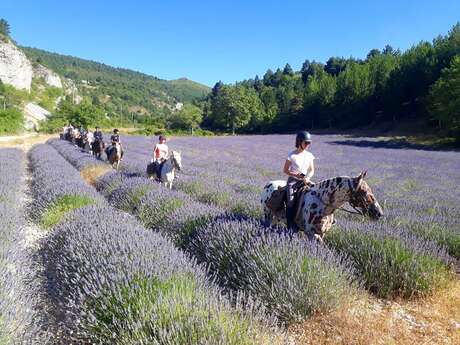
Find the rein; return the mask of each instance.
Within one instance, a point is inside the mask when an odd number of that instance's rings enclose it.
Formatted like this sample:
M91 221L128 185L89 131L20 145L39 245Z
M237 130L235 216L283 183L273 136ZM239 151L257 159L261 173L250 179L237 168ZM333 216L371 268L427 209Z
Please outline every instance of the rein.
M350 205L355 211L348 210L343 207L336 208L335 210L339 210L344 211L348 213L353 214L364 215L360 210L352 205ZM318 198L321 203L325 206L327 207L331 207L333 206L332 204L328 204L324 202L321 198Z

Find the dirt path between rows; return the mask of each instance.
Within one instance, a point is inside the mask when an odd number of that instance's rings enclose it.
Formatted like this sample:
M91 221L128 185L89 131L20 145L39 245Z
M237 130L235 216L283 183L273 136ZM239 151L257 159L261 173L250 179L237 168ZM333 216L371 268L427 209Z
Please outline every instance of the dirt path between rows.
M298 344L310 344L321 345L325 344L360 345L376 344L421 345L451 345L460 344L460 280L456 278L445 288L438 291L432 296L412 301L398 300L394 301L378 299L372 296L363 296L352 304L343 306L337 310L323 315L316 315L302 324L293 326L289 329Z

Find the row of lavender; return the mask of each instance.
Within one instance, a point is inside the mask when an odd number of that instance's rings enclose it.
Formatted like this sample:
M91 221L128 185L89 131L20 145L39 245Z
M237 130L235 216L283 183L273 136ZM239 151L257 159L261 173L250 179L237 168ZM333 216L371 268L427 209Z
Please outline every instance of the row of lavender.
M123 178L123 175L115 174L101 178L98 188L117 206L137 215L147 227L164 232L175 240L176 245L186 249L201 261L206 262L217 276L221 284L227 288L248 291L263 301L281 319L291 320L307 316L312 310L331 307L336 302L327 295L332 291L339 297L341 290L337 280L326 274L322 278L309 276L313 272L322 272L313 266L309 266L308 262L324 262L324 255L298 240L292 240L271 234L255 221L228 220L226 216L205 225L218 216L219 210L197 202L181 192L164 190L144 178ZM370 290L383 297L398 295L409 297L415 294L428 293L445 282L449 277L449 266L453 261L440 247L428 241L423 241L407 232L394 233L381 228L369 227L357 222L350 222L347 231L335 232L329 243L337 250L349 257L360 277ZM66 149L67 144L55 140L52 145L72 160L81 153ZM314 289L316 282L329 289ZM324 306L309 294L316 293ZM328 264L322 263L322 267L331 270L330 259ZM344 273L344 267L333 265L338 270ZM325 292L320 297L317 290Z
M275 343L283 338L261 312L256 312L258 306L254 303L232 306L221 295L221 291L206 278L206 272L174 247L172 243L157 233L149 232L130 215L113 209L93 188L83 182L78 172L50 145L39 145L32 149L29 155L33 172L33 190L36 201L35 219L43 227L50 230L41 243L36 259L43 268L40 278L41 296L49 324L42 325L45 331L53 335L51 343L145 344L150 343L173 344L256 344Z
M26 278L30 272L29 261L25 247L25 231L26 221L24 215L23 202L21 198L23 187L25 167L25 157L23 151L16 149L0 149L0 156L0 344L7 344L26 343L29 335L34 333L31 321L33 317L29 308L33 303L33 296L27 288Z
M447 249L450 255L460 259L460 209L456 206L460 201L460 197L457 192L457 182L460 178L460 154L456 152L436 152L402 149L373 148L371 140L345 140L342 136L316 136L311 150L316 157L316 181L334 176L352 175L368 168L370 177L368 181L380 201L384 206L386 215L384 221L389 231L409 231L424 239L436 242ZM262 217L262 210L260 206L259 193L268 180L282 178L281 168L289 150L293 147L292 136L269 135L227 138L176 138L170 143L171 147L183 152L183 171L174 187L187 193L197 200L221 206L235 213L258 217ZM137 174L143 174L151 153L152 142L143 137L128 137L124 139L126 150L124 169ZM351 219L346 214L338 218ZM370 147L362 147L364 141ZM338 224L343 228L347 224Z

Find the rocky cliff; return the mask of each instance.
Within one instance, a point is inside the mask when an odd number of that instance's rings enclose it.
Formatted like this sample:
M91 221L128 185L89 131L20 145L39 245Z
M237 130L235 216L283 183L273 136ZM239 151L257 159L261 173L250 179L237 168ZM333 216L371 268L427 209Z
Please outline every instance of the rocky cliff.
M24 53L15 46L11 41L7 40L4 41L0 40L0 80L5 84L11 85L18 89L23 89L30 91L33 74L33 70L32 65Z
M47 85L59 88L63 87L61 80L61 78L56 73L49 69L39 64L35 65L33 71L33 76L36 78L42 78L45 82Z

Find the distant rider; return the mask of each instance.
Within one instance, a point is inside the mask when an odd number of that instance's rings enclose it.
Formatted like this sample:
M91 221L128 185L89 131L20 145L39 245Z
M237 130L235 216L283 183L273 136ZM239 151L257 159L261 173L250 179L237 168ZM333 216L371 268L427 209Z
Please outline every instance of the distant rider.
M297 132L295 144L296 149L289 153L284 165L283 172L289 176L287 182L287 200L286 209L287 227L297 232L298 228L295 223L296 209L295 205L296 205L295 195L297 190L305 184L309 183L314 173L314 164L313 162L315 157L308 150L312 142L310 133L303 131Z
M156 175L157 175L157 179L161 179L161 170L163 165L167 158L169 150L167 144L166 146L166 141L167 141L166 137L160 134L159 138L159 142L154 145L152 162L154 163L154 167Z
M96 126L95 129L93 136L94 134L94 140L97 141L95 140L102 142L103 142L103 134L99 127Z
M106 150L107 158L109 158L112 152L115 148L115 146L118 142L119 145L120 143L121 155L120 159L122 159L124 154L120 138L118 129L114 129L110 139L111 140L111 144Z
M87 131L86 134L86 138L87 142L90 146L90 148L93 143L94 141L94 136L93 132L89 131Z

